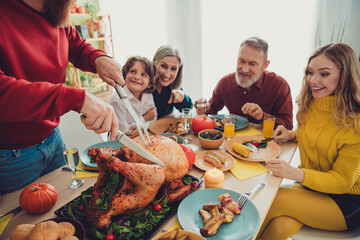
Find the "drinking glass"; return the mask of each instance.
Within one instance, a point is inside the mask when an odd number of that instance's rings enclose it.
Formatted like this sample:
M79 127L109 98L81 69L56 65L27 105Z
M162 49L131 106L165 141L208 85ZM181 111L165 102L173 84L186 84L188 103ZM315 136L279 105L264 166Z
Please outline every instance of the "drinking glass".
M84 180L80 180L77 178L76 169L76 168L79 163L79 153L77 147L74 145L66 145L64 149L64 158L66 163L71 170L72 170L73 174L72 178L74 178L72 182L70 183L69 188L74 189L76 189L84 185Z
M276 117L272 116L264 116L263 125L263 136L266 138L271 138L273 135L274 128Z
M191 128L192 118L192 113L190 108L183 108L181 114L182 118L182 122L186 131L186 135L188 134ZM184 141L185 145L186 144L191 142L191 139L190 139L185 136Z
M224 116L224 135L226 139L229 139L233 137L234 136L235 128L235 115L229 114Z
M206 98L202 97L195 102L197 103L196 106L197 115L202 115L206 113L206 105L207 101Z

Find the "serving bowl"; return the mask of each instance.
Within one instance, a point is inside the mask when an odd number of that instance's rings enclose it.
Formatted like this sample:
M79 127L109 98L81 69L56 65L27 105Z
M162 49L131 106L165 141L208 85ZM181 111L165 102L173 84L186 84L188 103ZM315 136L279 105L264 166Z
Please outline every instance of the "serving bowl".
M198 136L199 142L204 149L217 149L223 144L224 140L224 135L222 131L214 129L204 129L198 133ZM217 137L215 139L215 136L219 136Z

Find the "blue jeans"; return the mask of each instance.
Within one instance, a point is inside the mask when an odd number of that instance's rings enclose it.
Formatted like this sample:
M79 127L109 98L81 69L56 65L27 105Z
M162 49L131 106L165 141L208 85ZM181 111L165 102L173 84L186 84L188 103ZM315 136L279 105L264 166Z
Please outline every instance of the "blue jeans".
M0 194L12 192L28 185L38 178L64 165L65 163L63 154L64 146L64 142L58 126L44 141L39 144L29 147L21 149L9 150L0 150Z

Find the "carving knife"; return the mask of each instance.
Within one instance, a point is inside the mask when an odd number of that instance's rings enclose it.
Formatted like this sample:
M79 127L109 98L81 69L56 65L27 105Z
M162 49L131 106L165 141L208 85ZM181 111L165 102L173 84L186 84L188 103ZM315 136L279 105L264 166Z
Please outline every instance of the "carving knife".
M160 160L155 156L140 145L133 140L127 136L123 132L119 131L117 136L116 139L118 141L130 148L132 150L146 159L161 166L166 167L166 165Z

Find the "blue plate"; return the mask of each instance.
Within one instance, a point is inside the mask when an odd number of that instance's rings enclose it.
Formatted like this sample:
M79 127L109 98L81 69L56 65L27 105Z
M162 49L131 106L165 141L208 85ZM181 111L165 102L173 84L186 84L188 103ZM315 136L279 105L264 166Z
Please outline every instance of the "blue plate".
M219 196L225 193L229 193L230 197L236 201L239 198L240 194L231 190L220 188L208 188L200 190L194 192L181 201L177 213L179 223L184 230L191 231L200 234L200 229L204 227L203 219L199 213L199 209L203 209L203 205L209 204L211 202L214 204L220 203ZM240 240L238 239L246 240L252 238L257 231L260 225L260 216L258 211L254 204L249 200L247 200L240 214L235 216L232 222L221 225L217 234L211 237L206 237L206 239L213 240Z
M236 115L235 116L235 131L242 129L248 126L249 122L246 118ZM219 114L215 115L209 116L214 119L215 118L221 120L223 120L225 116L225 114ZM216 127L217 130L219 130L223 131L223 127Z
M88 150L94 147L99 148L103 148L105 147L119 149L122 145L120 142L116 141L108 141L106 142L101 142L93 145L87 148L81 153L80 158L82 163L87 166L97 168L97 166L96 162L92 162L90 156L88 156Z
M177 137L177 143L179 144L183 144L184 140L183 137L178 134L172 133L162 133L158 134L166 137L175 136Z

